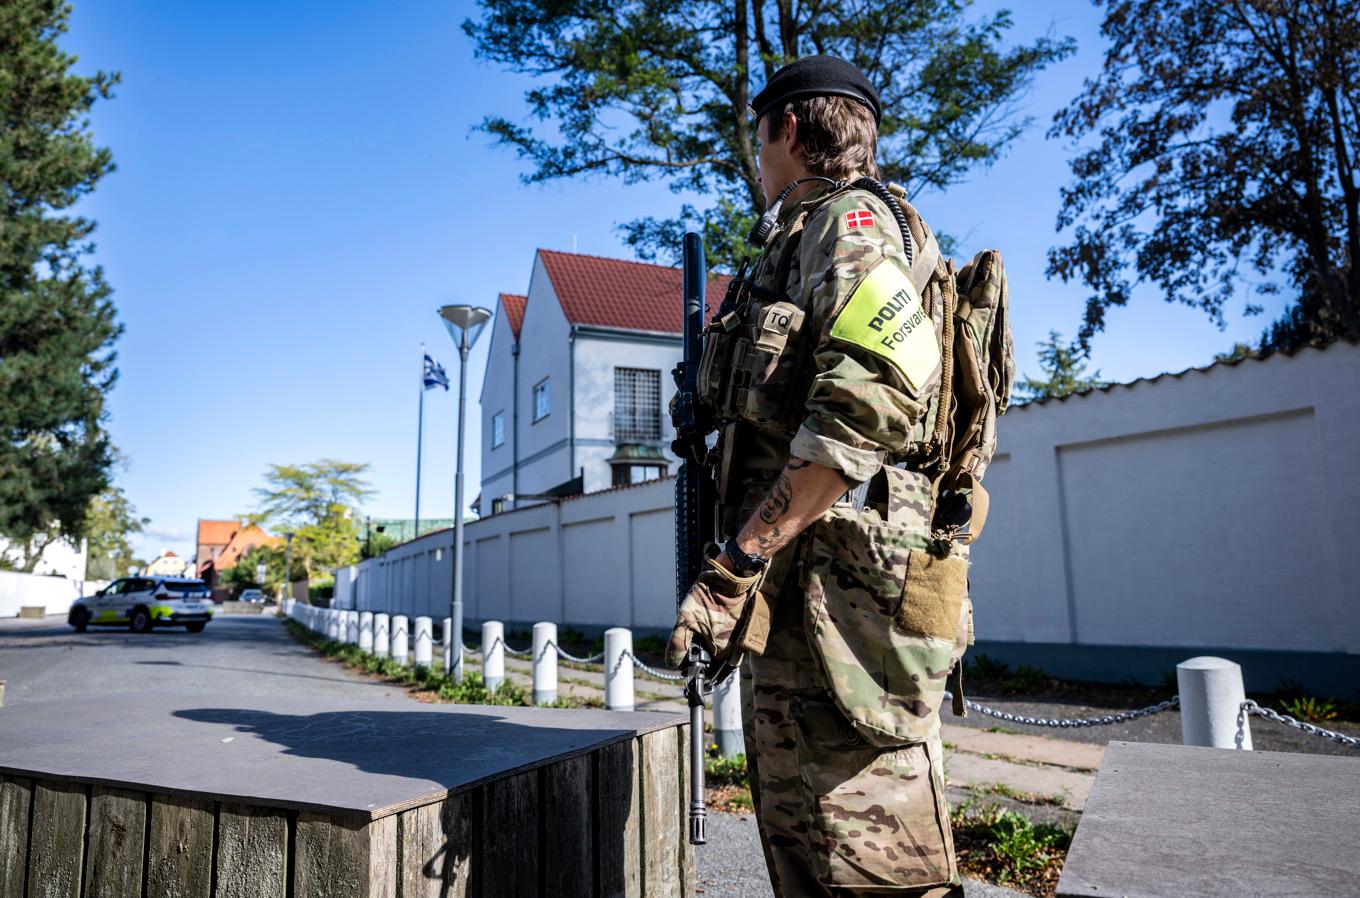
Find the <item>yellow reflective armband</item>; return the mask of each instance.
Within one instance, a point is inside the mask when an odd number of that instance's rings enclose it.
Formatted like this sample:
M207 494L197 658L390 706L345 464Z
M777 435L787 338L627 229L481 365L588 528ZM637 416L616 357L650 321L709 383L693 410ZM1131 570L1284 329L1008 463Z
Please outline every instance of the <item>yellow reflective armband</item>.
M940 363L940 351L930 317L925 311L921 297L907 275L887 259L881 259L860 282L835 320L830 334L832 338L857 345L885 359L897 369L915 390L922 389Z

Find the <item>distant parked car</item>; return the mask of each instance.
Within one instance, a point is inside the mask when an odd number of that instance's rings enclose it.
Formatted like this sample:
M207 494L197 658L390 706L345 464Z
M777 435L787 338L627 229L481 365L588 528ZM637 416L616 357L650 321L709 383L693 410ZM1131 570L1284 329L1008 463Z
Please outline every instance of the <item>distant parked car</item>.
M264 604L266 600L261 589L244 589L239 596L238 601L252 603Z
M201 632L212 618L209 586L202 580L165 577L127 577L118 579L93 595L76 599L68 614L68 623L78 632L84 632L89 625L127 625L133 632L146 633L156 626L183 626L191 633Z

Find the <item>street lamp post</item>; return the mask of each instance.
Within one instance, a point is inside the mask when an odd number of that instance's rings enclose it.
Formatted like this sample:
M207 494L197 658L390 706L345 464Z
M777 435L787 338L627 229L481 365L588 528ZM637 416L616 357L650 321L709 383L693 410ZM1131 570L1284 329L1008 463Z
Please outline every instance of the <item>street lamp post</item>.
M291 545L295 534L292 532L284 532L284 536L286 543L286 556L284 576L284 595L279 604L279 613L283 614L283 608L284 600L291 598Z
M450 617L452 632L448 641L449 649L444 658L445 673L457 682L462 680L463 672L462 633L463 627L462 606L463 520L464 490L464 441L466 394L466 374L468 353L492 315L489 309L465 305L445 305L437 311L458 348L460 361L456 461L452 592L450 606Z

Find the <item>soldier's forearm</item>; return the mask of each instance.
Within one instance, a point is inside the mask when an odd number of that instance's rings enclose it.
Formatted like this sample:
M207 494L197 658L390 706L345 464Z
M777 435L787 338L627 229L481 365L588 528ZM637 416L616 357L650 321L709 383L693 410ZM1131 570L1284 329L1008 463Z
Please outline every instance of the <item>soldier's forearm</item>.
M792 456L754 515L737 534L737 545L745 551L769 557L796 538L801 531L825 512L847 489L848 485L839 471Z

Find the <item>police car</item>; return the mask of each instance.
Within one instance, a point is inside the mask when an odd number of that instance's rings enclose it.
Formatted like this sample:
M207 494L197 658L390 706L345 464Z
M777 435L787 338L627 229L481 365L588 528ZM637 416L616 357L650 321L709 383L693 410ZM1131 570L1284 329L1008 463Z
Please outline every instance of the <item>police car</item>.
M133 632L144 633L158 626L183 626L191 633L201 632L213 616L209 588L203 580L160 577L126 577L115 581L93 595L76 599L68 615L68 623L78 632L84 632L89 625L127 625Z

